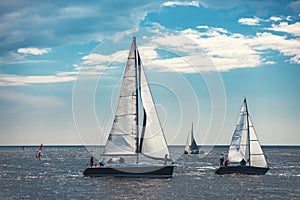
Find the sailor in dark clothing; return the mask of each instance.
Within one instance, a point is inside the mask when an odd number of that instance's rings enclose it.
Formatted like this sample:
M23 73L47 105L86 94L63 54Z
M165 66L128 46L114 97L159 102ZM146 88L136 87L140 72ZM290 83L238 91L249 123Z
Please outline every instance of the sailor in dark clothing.
M105 159L103 157L102 161L99 162L99 166L102 167L105 165Z
M220 166L223 166L224 164L224 155L222 154L220 158Z
M243 158L240 163L242 165L240 166L245 166L246 164L246 162Z
M90 166L92 167L94 165L94 161L92 156L90 159Z

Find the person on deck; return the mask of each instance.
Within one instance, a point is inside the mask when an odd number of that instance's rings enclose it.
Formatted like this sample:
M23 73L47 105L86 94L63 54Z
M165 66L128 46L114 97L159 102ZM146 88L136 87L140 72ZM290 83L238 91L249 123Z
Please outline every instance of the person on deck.
M105 165L105 160L103 159L99 162L99 166L102 167Z
M226 167L230 164L230 162L227 158L224 164Z
M246 163L245 159L242 159L240 163L242 165L240 166L245 166L246 164Z
M220 166L223 166L224 164L224 156L225 155L221 154L220 161Z
M164 164L166 167L167 164L168 154L165 154L164 160Z
M94 160L92 156L90 159L90 166L91 168L94 164Z

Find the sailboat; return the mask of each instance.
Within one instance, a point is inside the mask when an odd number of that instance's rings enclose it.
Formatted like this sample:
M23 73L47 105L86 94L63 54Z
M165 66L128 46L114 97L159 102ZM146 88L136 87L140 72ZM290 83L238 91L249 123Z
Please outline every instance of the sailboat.
M43 156L42 152L43 144L41 143L39 147L38 151L36 155L36 159L41 159L42 155Z
M126 177L172 178L174 165L172 163L168 165L172 161L164 134L151 93L136 43L136 39L134 36L132 42L124 74L118 104L114 119L102 156L112 156L104 166L102 162L100 167L89 167L84 171L84 175L95 177L109 176ZM157 164L150 164L140 162L141 157L158 162ZM134 158L135 163L127 163L124 157Z
M228 153L228 157L225 163L225 167L221 162L221 166L216 170L215 174L230 174L234 173L245 174L262 175L266 173L269 169L268 165L257 136L252 122L248 110L246 98L245 98L241 107L240 113L236 127L234 132L232 138Z
M199 154L199 149L193 134L193 124L192 122L192 126L191 130L188 135L185 148L184 153L185 154ZM191 143L189 146L189 139L191 135Z

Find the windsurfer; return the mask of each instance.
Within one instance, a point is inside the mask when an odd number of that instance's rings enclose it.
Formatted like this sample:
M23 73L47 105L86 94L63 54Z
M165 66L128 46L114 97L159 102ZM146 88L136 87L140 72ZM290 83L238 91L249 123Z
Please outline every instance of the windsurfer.
M41 150L40 152L39 150L37 154L36 153L36 158L40 160L41 160L42 154Z

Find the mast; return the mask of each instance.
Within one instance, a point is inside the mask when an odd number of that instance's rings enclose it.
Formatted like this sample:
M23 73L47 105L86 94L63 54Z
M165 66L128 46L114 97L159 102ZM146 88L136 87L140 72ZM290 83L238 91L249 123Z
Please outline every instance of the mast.
M191 134L191 146L193 142L194 141L193 128L193 123L192 121Z
M137 53L136 41L136 37L133 37L134 49L134 53L135 63L134 61L135 66L135 70L136 88L136 163L139 163L139 155L140 151L139 142L139 117L138 112L139 114L138 100L139 92L138 94L139 88L139 81L138 74L141 74L139 73L138 72L139 68L138 64Z
M194 135L193 126L194 122L192 122L191 136L191 144L190 149L194 150L193 145L194 139Z
M247 124L247 140L249 148L248 157L249 155L249 167L251 164L251 154L250 150L251 152L250 147L250 137L249 122L249 116L248 109L247 105L246 98L244 98L244 101L246 109Z

